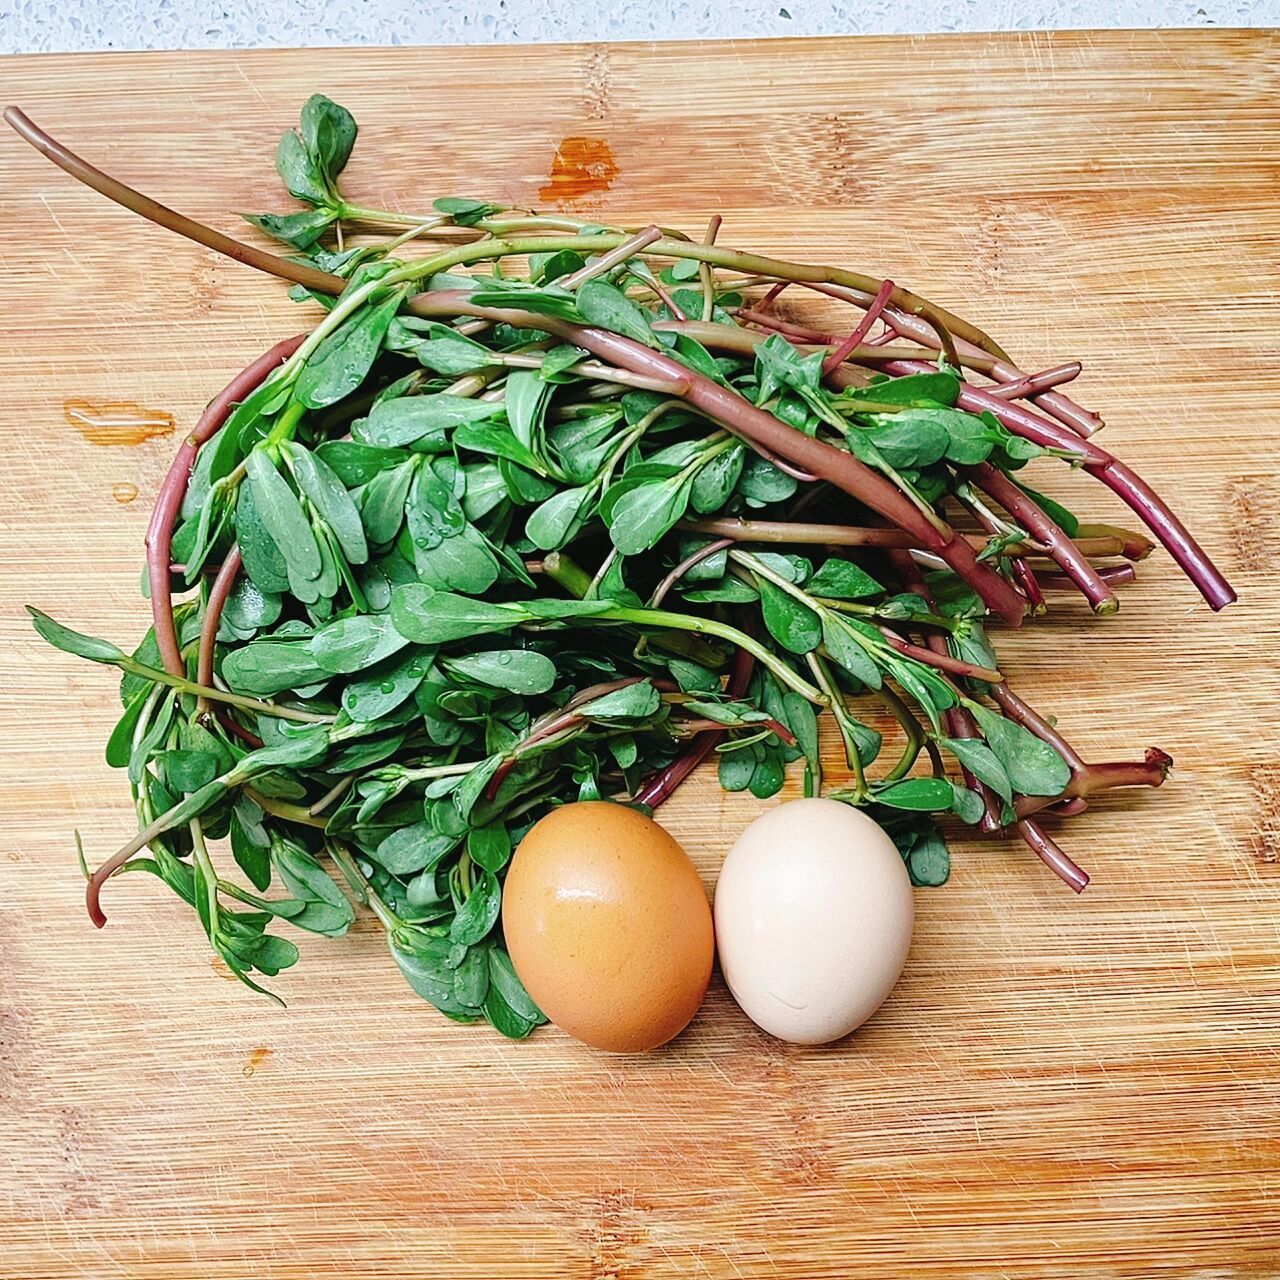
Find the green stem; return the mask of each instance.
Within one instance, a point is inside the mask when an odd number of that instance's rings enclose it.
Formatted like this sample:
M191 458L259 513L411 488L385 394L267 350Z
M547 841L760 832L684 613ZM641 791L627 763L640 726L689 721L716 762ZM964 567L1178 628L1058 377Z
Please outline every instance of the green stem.
M907 742L899 762L881 779L882 785L900 780L908 774L925 743L924 731L918 720L898 695L886 683L877 691L878 695L887 706L907 736Z
M360 869L358 864L345 847L336 843L327 844L329 855L351 882L360 886L368 905L388 932L402 926L405 922L386 904Z
M143 664L127 657L113 664L122 670L155 683L166 685L179 691L265 715L301 723L332 723L334 717L293 709L198 683Z
M785 685L818 706L827 706L827 699L822 692L799 675L767 648L746 633L717 620L656 609L635 608L619 606L579 619L584 623L603 621L619 621L636 625L694 632L719 638L745 650L766 667Z
M327 819L314 815L304 806L291 804L277 798L268 796L246 785L243 789L243 794L252 800L268 814L296 824L322 829L327 825Z
M552 551L542 561L544 574L565 589L567 593L577 599L584 599L591 586L592 576L565 553Z
M855 738L852 733L843 694L838 687L825 661L816 653L811 652L806 659L819 685L826 694L844 744L847 761L854 775L854 804L863 803L868 796L865 772Z

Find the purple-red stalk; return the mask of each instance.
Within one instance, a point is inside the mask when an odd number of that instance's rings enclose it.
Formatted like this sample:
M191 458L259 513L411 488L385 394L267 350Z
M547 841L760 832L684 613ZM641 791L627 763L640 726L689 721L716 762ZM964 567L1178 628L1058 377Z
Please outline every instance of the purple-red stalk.
M890 299L894 288L892 280L884 279L872 302L865 312L861 321L848 337L829 353L823 362L822 369L824 376L828 375L839 366L858 348L869 333Z
M725 736L725 730L713 730L699 734L679 756L664 768L647 777L631 800L635 803L641 803L653 808L660 806ZM748 651L739 648L735 654L726 687L726 693L733 698L741 697L745 692L754 668L754 659Z

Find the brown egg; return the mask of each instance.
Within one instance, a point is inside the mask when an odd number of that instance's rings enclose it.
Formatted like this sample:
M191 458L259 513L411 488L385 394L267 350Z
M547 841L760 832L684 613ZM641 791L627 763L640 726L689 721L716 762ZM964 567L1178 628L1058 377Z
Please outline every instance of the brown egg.
M526 835L516 851L503 890L502 922L513 965L533 999L553 1022L584 1043L615 1052L640 1052L667 1042L689 1023L705 996L712 967L714 945L711 913L702 883L682 847L656 822L629 808L606 802L579 802L560 807L541 819Z

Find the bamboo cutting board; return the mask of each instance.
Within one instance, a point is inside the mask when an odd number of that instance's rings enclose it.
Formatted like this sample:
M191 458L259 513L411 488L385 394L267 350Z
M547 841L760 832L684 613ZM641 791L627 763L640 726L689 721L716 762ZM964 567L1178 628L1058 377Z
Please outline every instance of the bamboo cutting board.
M1280 352L1280 39L1269 33L1184 32L765 43L14 58L1 67L5 95L89 157L181 210L234 232L232 211L284 208L270 160L275 138L317 88L352 107L364 131L345 184L369 203L414 209L438 194L472 194L698 229L719 209L724 243L884 272L975 318L1033 369L1076 356L1087 364L1079 395L1110 421L1104 439L1171 497L1241 590L1241 604L1215 618L1162 555L1146 561L1117 618L1092 621L1075 603L1000 645L1004 668L1095 759L1164 745L1178 762L1165 792L1100 802L1062 834L1095 883L1076 900L1018 844L959 842L951 884L918 894L918 933L904 981L879 1016L846 1044L820 1051L789 1048L755 1032L716 983L701 1017L674 1046L646 1058L607 1058L546 1029L522 1046L444 1021L408 991L367 921L343 942L308 941L279 1012L212 969L191 915L149 879L113 883L105 932L85 921L70 831L99 859L130 825L126 787L102 762L115 680L37 643L18 607L29 600L88 630L131 642L146 625L137 586L148 500L203 400L252 357L305 322L277 285L147 227L77 186L7 134L0 138L0 400L6 499L0 506L0 795L0 1276L241 1280L245 1277L628 1277L1220 1277L1280 1275L1280 684L1276 672ZM700 775L663 813L712 885L723 852L759 807ZM1098 485L1060 478L1101 519L1121 514Z

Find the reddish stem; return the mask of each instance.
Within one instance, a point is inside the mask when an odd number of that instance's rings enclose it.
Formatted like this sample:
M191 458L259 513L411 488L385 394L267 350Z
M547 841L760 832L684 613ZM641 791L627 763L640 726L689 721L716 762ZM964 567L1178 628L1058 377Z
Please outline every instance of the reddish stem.
M1031 819L1023 819L1015 823L1014 829L1043 862L1048 866L1076 893L1081 893L1088 886L1090 878L1044 831L1037 822Z
M120 182L89 163L41 129L17 107L11 106L4 109L3 118L27 142L70 175L113 201L153 222L242 263L321 292L338 293L347 285L344 280L307 264L295 262L246 244L182 215Z
M1072 777L1065 790L1058 797L1017 797L1015 806L1019 817L1025 817L1052 806L1057 813L1069 811L1059 807L1059 800L1085 800L1101 792L1119 788L1142 786L1156 788L1164 783L1173 765L1172 757L1159 748L1150 747L1146 750L1143 761L1107 762L1081 765L1073 770Z
M199 448L221 428L237 403L259 386L271 372L300 346L307 335L300 334L277 344L234 377L211 401L190 434L183 442L161 486L145 540L153 617L157 644L166 670L172 675L185 676L186 670L181 655L174 622L169 583L172 535Z
M658 608L672 588L693 568L704 560L734 544L731 539L722 538L706 544L696 550L673 568L656 587L649 600L648 607Z
M1086 557L1080 552L1071 539L1048 515L1039 505L1003 472L986 462L960 469L981 489L1002 506L1016 522L1047 548L1050 554L1085 596L1094 612L1101 615L1114 613L1119 606L1116 596Z
M212 686L216 639L224 606L233 589L242 565L241 555L237 546L233 545L227 554L210 588L202 624L199 646L197 668L197 682L206 686ZM201 698L198 704L202 712L208 709L207 702Z
M878 628L896 651L939 670L989 683L997 683L1001 680L1000 672L955 658L948 652L944 640L940 649L934 647L922 648L905 640L887 627Z
M1036 374L1025 376L989 389L993 394L1005 399L1033 398L1044 391L1073 380L1082 372L1081 362L1071 362Z
M856 350L869 333L892 295L894 287L892 280L884 279L871 304L865 312L861 321L848 337L829 353L823 362L822 369L824 376L828 375L846 360L851 353Z
M1036 415L1020 404L1007 402L985 390L967 385L961 387L958 406L976 413L990 411L1012 432L1046 447L1070 452L1080 458L1083 469L1104 483L1133 509L1155 534L1215 611L1235 602L1236 593L1175 514L1144 480L1112 455L1089 441L1077 438L1064 426ZM885 370L897 374L931 372L931 364L906 360L887 362Z
M644 780L631 801L657 808L670 796L684 779L706 758L725 735L725 730L715 730L699 734L679 756L663 769L656 772ZM735 653L725 692L732 698L741 697L745 691L754 668L754 660L751 654L742 648Z
M1086 438L1104 426L1102 418L1055 390L1039 393L1034 399L1036 405L1080 437ZM1009 361L993 355L986 349L962 337L956 339L957 354L961 364L980 369L995 381L1006 384L1028 376ZM942 349L936 332L919 318L892 305L886 308L881 318L893 331L935 351ZM871 301L874 295L845 286L806 281L799 282L802 286L865 308Z

